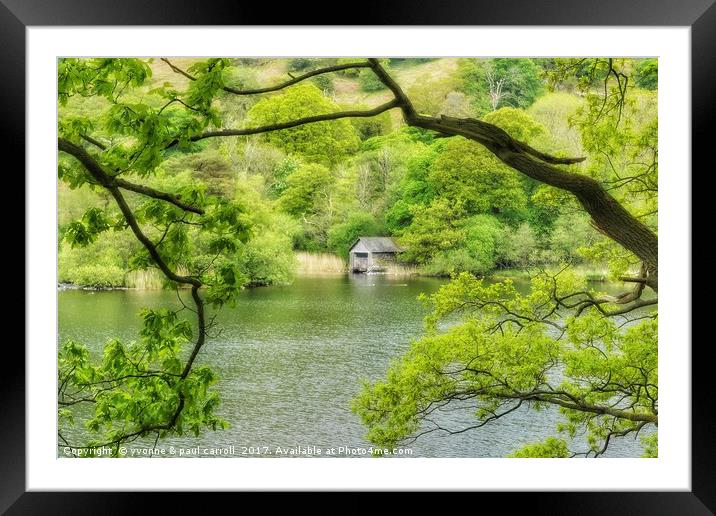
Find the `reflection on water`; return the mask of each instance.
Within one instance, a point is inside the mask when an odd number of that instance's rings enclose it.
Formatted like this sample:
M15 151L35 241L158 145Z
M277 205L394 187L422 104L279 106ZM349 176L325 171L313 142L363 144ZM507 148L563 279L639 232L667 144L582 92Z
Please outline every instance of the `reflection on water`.
M250 289L242 292L235 308L224 308L216 318L222 334L207 343L199 357L200 363L211 365L219 374L218 388L223 399L218 413L232 425L226 430L163 440L163 446L190 447L234 447L234 455L242 455L244 447L258 448L261 455L267 446L272 453L276 447L366 448L371 445L363 439L366 430L347 406L359 390L362 379L377 379L384 374L391 360L405 352L412 338L420 337L425 308L416 298L421 292L434 293L445 281L431 278L392 278L380 275L346 275L322 277L298 277L291 286ZM88 345L93 352L99 353L104 342L113 336L128 341L135 339L140 323L137 314L141 307L177 305L176 295L170 292L144 291L121 291L99 292L70 290L59 292L59 330L61 342L70 337ZM484 428L451 436L430 433L411 445L412 456L447 457L502 457L522 445L554 433L557 410L532 411L521 410ZM441 426L458 429L475 422L470 407L465 405L440 415ZM627 439L612 443L607 456L638 456L642 453L638 441ZM69 441L77 440L82 429L69 431Z

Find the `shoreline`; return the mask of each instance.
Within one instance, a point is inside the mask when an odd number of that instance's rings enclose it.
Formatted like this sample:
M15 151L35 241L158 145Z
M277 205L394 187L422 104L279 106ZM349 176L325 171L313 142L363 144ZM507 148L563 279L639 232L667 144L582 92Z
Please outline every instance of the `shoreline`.
M161 287L142 287L81 285L69 283L57 283L57 292L72 290L96 291L157 291L164 289ZM507 268L505 269L496 269L482 276L501 280L514 279L529 279L528 268ZM434 275L417 272L416 270L394 271L363 273L356 273L370 276L374 275L407 278L435 278L450 279L449 275ZM299 268L294 271L295 277L334 277L352 274L347 268L343 270L322 270L312 269L306 270ZM577 266L576 271L590 283L618 283L618 281L610 280L606 271L593 268L586 268L582 270ZM248 285L244 287L248 289L279 286L277 283L268 285ZM291 283L281 284L285 286Z

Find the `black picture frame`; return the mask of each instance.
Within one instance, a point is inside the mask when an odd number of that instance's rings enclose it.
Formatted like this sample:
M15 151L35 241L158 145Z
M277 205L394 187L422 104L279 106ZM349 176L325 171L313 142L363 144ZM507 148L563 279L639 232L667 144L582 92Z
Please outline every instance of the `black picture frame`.
M687 26L692 28L692 153L694 170L713 171L709 129L716 117L712 92L716 84L716 7L713 0L600 0L500 0L446 0L431 3L405 0L377 2L366 0L364 8L348 15L339 15L343 8L334 3L241 3L234 0L195 2L171 0L0 0L0 57L2 78L0 141L4 150L12 149L15 156L25 145L25 31L28 26L53 25L342 25L455 25ZM713 514L716 510L716 441L711 434L713 403L709 354L712 339L694 340L692 347L692 489L688 492L648 492L512 493L508 495L511 504L525 504L533 514ZM2 423L0 427L0 510L12 514L110 514L141 511L137 495L124 493L25 492L25 353L19 346L6 342L4 353L5 368L0 377ZM186 497L178 492L151 496L161 503L163 514L186 507ZM504 504L505 493L475 493L481 497L494 497L496 502ZM689 346L688 342L673 342L668 345ZM25 190L22 180L16 191Z

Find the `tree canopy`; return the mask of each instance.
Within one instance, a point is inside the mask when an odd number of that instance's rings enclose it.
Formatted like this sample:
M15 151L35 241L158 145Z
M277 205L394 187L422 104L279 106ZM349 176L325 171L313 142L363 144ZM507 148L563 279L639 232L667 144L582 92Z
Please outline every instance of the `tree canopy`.
M80 409L92 412L85 424L95 437L86 446L107 445L117 451L121 443L222 427L215 373L199 363L214 326L206 310L233 303L242 287L289 281L293 249L330 250L342 255L360 233L391 234L409 249L403 258L435 274L454 275L453 280L425 302L431 307L425 334L378 382L368 383L352 405L375 444L395 445L434 431L463 432L435 424L430 415L456 401L469 401L475 405L476 429L519 409L559 408L563 417L555 436L515 451L515 456L603 455L612 439L645 431L647 455L656 453L657 400L658 184L657 61L613 58L465 60L431 90L418 80L405 89L396 78L405 65L434 66L430 61L403 62L378 59L291 60L287 79L259 87L240 59L214 58L179 65L172 60L63 58L58 63L58 176L67 189L86 195L60 230L63 263L83 263L78 252L94 253L99 261L94 268L73 271L74 277L104 275L99 281L112 285L125 267L135 271L155 270L181 303L177 310L146 308L137 342L108 341L102 357L91 357L84 344L70 340L59 349L59 417L69 425ZM597 291L570 267L579 256L609 262L611 276L628 284L623 293L611 296ZM477 277L501 264L536 265L529 294L519 294L509 281L491 284ZM328 96L357 72L360 90L374 97L341 104ZM159 84L152 78L157 62L175 79ZM586 434L587 449L579 449L575 436ZM112 253L108 241L121 242L122 253Z

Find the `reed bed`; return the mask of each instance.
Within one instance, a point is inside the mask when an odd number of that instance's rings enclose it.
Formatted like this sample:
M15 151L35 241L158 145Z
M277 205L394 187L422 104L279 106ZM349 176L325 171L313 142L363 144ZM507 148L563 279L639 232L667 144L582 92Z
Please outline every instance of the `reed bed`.
M297 252L296 257L297 266L296 273L305 275L316 274L328 274L343 273L347 272L347 266L346 262L336 255L328 253L319 253Z

